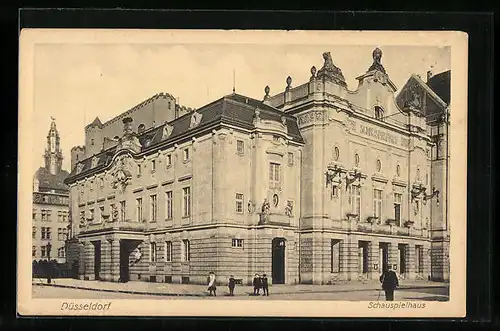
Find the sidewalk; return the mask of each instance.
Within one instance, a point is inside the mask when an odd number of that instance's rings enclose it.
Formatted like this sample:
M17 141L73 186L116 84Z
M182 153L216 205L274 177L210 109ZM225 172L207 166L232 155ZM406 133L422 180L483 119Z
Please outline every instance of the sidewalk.
M74 289L107 292L164 296L186 296L203 297L208 295L207 286L203 285L187 284L174 284L156 283L133 281L126 283L121 283L98 281L88 281L64 278L60 279L53 279L51 284L47 284L47 279L33 278L33 286L49 286ZM307 285L303 284L295 285L271 285L269 290L273 295L280 294L315 293L345 292L362 291L371 291L380 289L380 284L377 282L363 283L357 282L332 285ZM402 281L400 284L400 289L418 289L436 287L448 287L447 283L423 281ZM235 296L247 296L253 292L253 287L249 286L237 286L235 290ZM229 291L226 285L220 285L217 287L219 295L223 295Z

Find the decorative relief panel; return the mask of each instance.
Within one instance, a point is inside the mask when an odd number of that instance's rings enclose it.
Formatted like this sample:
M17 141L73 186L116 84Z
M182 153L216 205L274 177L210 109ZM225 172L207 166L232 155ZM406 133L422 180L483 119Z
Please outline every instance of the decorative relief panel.
M303 126L310 123L318 123L318 122L322 123L325 119L325 115L323 111L311 111L298 117L298 122L299 126Z

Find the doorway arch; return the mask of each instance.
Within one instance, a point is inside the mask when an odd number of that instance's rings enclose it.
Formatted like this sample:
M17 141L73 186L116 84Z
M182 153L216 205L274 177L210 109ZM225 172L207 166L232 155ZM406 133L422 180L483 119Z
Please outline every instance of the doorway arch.
M272 284L285 284L285 254L286 242L285 238L276 237L272 241Z

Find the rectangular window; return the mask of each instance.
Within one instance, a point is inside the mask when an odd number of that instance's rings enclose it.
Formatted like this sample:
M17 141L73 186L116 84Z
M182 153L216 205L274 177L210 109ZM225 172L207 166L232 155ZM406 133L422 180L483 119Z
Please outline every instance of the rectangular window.
M237 140L237 145L236 143L237 149L237 153L240 154L244 154L244 141L240 140Z
M37 251L36 246L32 246L32 257L36 257Z
M183 240L182 243L182 261L186 262L190 261L190 244L189 240Z
M281 183L280 178L280 164L274 163L270 163L269 172L269 182L270 188L279 188Z
M142 168L140 164L138 164L137 167L137 176L141 176L142 172Z
M32 215L32 219L35 220L36 220L36 212L37 211L33 210Z
M288 164L289 166L293 166L294 164L294 154L290 152L288 154Z
M191 200L190 187L185 187L187 188L183 188L183 217L189 217L191 214Z
M402 198L402 194L396 193L394 195L394 217L395 219L399 224L401 227L401 214Z
M46 227L42 227L41 230L41 239L46 239L46 229L47 229Z
M41 246L41 257L43 258L47 257L47 251L46 246Z
M331 242L331 273L336 273L340 272L340 240L332 239Z
M156 222L157 218L157 195L151 195L150 198L151 219L152 222Z
M350 194L349 198L349 202L351 205L351 212L356 215L358 220L360 219L361 205L361 190L360 186L351 185L349 188Z
M166 166L169 167L172 165L172 158L171 154L168 154L166 157Z
M167 191L166 194L166 218L168 219L172 219L173 217L173 192L171 191Z
M243 194L237 193L236 194L236 212L239 213L243 213L243 208L244 198Z
M62 248L58 248L58 257L61 258L65 258L65 251L64 247L60 247Z
M232 239L232 247L243 248L243 239Z
M58 240L60 241L64 240L63 237L63 230L62 228L58 228Z
M382 219L382 190L376 189L374 189L373 194L373 212L375 217L378 217L379 223Z
M156 262L157 260L157 256L156 243L152 242L151 244L150 242L150 262Z
M120 221L125 221L126 219L126 201L121 201L120 204Z
M168 241L165 244L165 262L171 262L172 260L172 242Z
M46 239L51 239L51 229L52 228L48 227L46 229Z
M190 157L190 155L189 148L185 148L183 151L183 161L188 161Z
M99 222L103 222L104 208L104 206L99 206Z
M136 218L137 222L142 222L143 218L142 200L142 198L137 198L136 201Z
M32 238L35 239L36 237L36 231L37 233L36 227L33 226L32 229Z
M153 160L151 162L151 171L154 172L156 171L156 162L157 161Z

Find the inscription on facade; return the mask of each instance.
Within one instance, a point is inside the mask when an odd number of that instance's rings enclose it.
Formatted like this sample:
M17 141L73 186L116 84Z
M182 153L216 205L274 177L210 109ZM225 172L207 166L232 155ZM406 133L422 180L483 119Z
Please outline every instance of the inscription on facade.
M360 123L359 128L359 133L365 136L394 145L403 147L408 149L409 139L402 137L398 137L395 135L388 133L387 131L372 127L367 126Z

